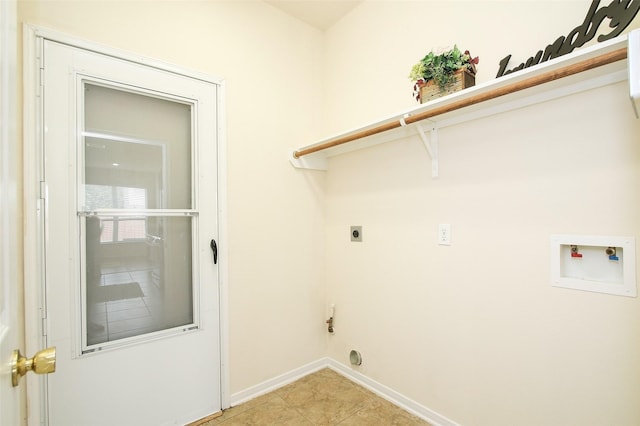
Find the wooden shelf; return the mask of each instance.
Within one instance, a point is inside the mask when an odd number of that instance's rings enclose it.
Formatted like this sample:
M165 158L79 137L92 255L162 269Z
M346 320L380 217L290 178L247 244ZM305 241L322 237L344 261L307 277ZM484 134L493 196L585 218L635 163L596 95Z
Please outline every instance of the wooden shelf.
M438 129L520 108L622 81L628 79L627 62L627 35L585 48L543 63L446 96L384 118L377 121L297 149L291 153L290 160L294 167L327 171L329 157L409 137L420 137L432 159L432 173L435 178L438 174Z

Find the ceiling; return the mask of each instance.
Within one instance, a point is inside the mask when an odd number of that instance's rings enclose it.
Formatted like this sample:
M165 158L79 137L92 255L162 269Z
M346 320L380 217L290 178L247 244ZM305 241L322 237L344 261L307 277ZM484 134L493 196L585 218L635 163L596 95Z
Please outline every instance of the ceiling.
M363 0L265 0L265 2L304 22L324 31L330 27L357 6Z

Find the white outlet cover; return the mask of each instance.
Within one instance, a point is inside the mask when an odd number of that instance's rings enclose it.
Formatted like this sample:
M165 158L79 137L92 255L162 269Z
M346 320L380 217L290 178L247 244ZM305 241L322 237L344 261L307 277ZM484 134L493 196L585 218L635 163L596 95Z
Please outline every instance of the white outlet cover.
M438 227L438 244L441 245L451 245L451 225L449 224L439 224Z

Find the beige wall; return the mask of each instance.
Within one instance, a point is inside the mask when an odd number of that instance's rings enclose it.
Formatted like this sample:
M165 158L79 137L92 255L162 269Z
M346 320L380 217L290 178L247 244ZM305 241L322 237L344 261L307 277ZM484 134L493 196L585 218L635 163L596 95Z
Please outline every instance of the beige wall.
M50 28L82 38L225 78L227 93L226 106L227 122L228 172L230 375L232 394L320 358L326 354L326 342L322 333L324 316L324 269L322 187L324 176L319 173L298 174L288 163L289 149L319 136L320 85L323 34L261 2L221 1L201 2L179 1L172 2L19 1L19 21Z
M366 1L324 35L258 1L167 2L19 1L19 20L226 78L227 90L231 393L238 392L326 355L346 364L349 349L362 351L364 362L359 371L463 425L604 424L629 425L640 423L637 399L640 394L640 306L635 299L551 288L549 281L549 236L554 233L640 236L639 150L637 138L640 122L634 119L622 84L440 131L440 179L432 180L425 150L417 139L404 140L334 158L327 173L295 170L287 163L287 150L412 106L411 84L406 77L412 65L431 48L448 47L454 42L481 58L478 82L493 79L500 59L511 52L516 64L581 23L589 1L552 2L432 2ZM441 247L434 242L438 223L451 223L453 246ZM327 303L336 303L336 335L327 337L324 322ZM365 242L357 246L347 241L351 224L363 225Z
M635 425L640 423L640 304L638 299L554 288L550 284L550 236L557 233L640 236L640 121L634 117L624 82L600 89L444 129L439 132L440 178L432 180L429 158L418 136L331 158L327 180L327 301L336 304L336 334L330 339L329 356L349 366L348 351L360 350L364 363L356 370L462 425ZM513 52L515 66L582 22L590 2L369 2L363 4L326 33L326 71L327 133L349 129L412 107L411 84L406 78L412 65L431 49L457 44L480 57L478 82L494 79L500 59ZM452 246L436 245L437 224L451 223ZM363 244L348 242L349 225L363 225Z

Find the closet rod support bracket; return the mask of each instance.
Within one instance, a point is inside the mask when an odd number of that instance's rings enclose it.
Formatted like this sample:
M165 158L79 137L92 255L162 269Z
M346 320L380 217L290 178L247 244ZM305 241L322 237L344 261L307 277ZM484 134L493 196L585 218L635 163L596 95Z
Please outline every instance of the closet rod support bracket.
M416 123L416 127L419 135L431 159L432 169L432 178L437 178L439 175L438 148L438 130L435 126L430 129L430 134L428 137L423 127L420 123Z

